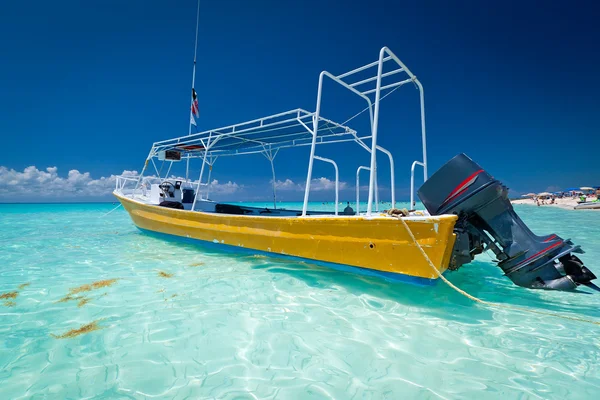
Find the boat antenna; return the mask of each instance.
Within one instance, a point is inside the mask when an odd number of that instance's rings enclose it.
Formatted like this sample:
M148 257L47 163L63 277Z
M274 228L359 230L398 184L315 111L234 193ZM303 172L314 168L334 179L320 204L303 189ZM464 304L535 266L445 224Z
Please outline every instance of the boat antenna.
M195 34L194 57L193 63L192 82L191 106L193 107L194 103L194 91L196 70L197 50L198 39L199 19L200 0L198 0L197 5L197 10L196 29ZM196 122L192 123L193 117L193 113L190 108L190 120L189 125L188 136L191 135L192 125L195 125ZM186 181L190 180L189 179L189 153L186 160Z

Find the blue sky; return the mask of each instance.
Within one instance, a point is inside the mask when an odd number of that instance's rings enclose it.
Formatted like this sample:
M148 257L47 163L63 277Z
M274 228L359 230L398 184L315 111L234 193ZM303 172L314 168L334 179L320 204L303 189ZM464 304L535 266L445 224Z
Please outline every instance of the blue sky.
M295 1L201 1L196 88L200 105L199 129L208 129L295 108L314 110L318 75L323 68L337 74L375 60L382 45L390 47L420 79L425 88L430 173L456 154L464 151L517 193L573 186L599 185L600 105L598 6L592 2L469 1L377 2ZM0 132L4 146L0 159L0 177L18 187L16 198L5 190L0 200L31 200L39 197L60 199L109 198L110 175L140 169L152 142L187 134L195 23L196 1L106 1L4 2L0 5L0 111ZM382 110L381 143L395 154L397 197L407 199L410 163L420 156L418 92L408 84L386 100ZM214 176L223 187L222 199L269 200L270 165L262 155L216 162ZM364 150L342 148L321 154L338 160L341 180L347 183L343 198L353 199L355 166L369 162ZM341 121L361 110L362 103L332 85L326 87L323 115ZM308 148L283 153L276 159L277 179L301 184L305 180ZM389 198L389 172L386 165L379 167L383 198ZM313 176L334 179L329 165L318 165ZM300 190L283 190L282 200L297 200L303 196ZM321 190L311 200L333 200L332 190Z

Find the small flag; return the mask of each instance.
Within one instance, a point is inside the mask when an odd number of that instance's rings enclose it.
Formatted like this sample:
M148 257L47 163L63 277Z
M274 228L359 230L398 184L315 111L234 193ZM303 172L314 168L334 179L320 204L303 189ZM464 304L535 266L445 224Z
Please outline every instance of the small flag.
M197 97L195 90L192 87L192 103L191 110L193 114L197 117L199 117L199 109Z
M190 114L190 124L194 124L192 125L197 126L196 123L195 118L194 120L194 116L191 112Z

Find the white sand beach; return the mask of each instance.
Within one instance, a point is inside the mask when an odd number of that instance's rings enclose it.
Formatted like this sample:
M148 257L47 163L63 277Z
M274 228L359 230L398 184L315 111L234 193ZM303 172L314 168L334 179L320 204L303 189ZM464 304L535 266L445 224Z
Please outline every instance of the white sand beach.
M573 210L580 198L573 198L569 197L567 198L556 198L554 204L550 204L551 200L545 200L543 205L540 200L540 207L545 207L549 206ZM521 199L511 200L511 204L524 204L528 205L537 206L537 201L530 198L525 198ZM587 200L594 200L596 197L590 196Z

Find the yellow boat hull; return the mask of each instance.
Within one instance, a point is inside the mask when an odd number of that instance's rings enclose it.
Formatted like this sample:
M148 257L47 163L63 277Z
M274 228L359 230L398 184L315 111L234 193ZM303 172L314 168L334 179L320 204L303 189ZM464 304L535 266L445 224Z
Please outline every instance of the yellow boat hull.
M403 280L411 280L418 283L431 283L438 278L417 247L402 223L394 218L377 216L372 218L348 216L270 217L194 212L149 205L114 193L138 227L148 231L247 249L255 251L295 257L333 265L357 267L384 277ZM410 217L404 219L417 240L433 263L442 273L447 269L455 239L453 230L457 217L453 215L430 217Z

